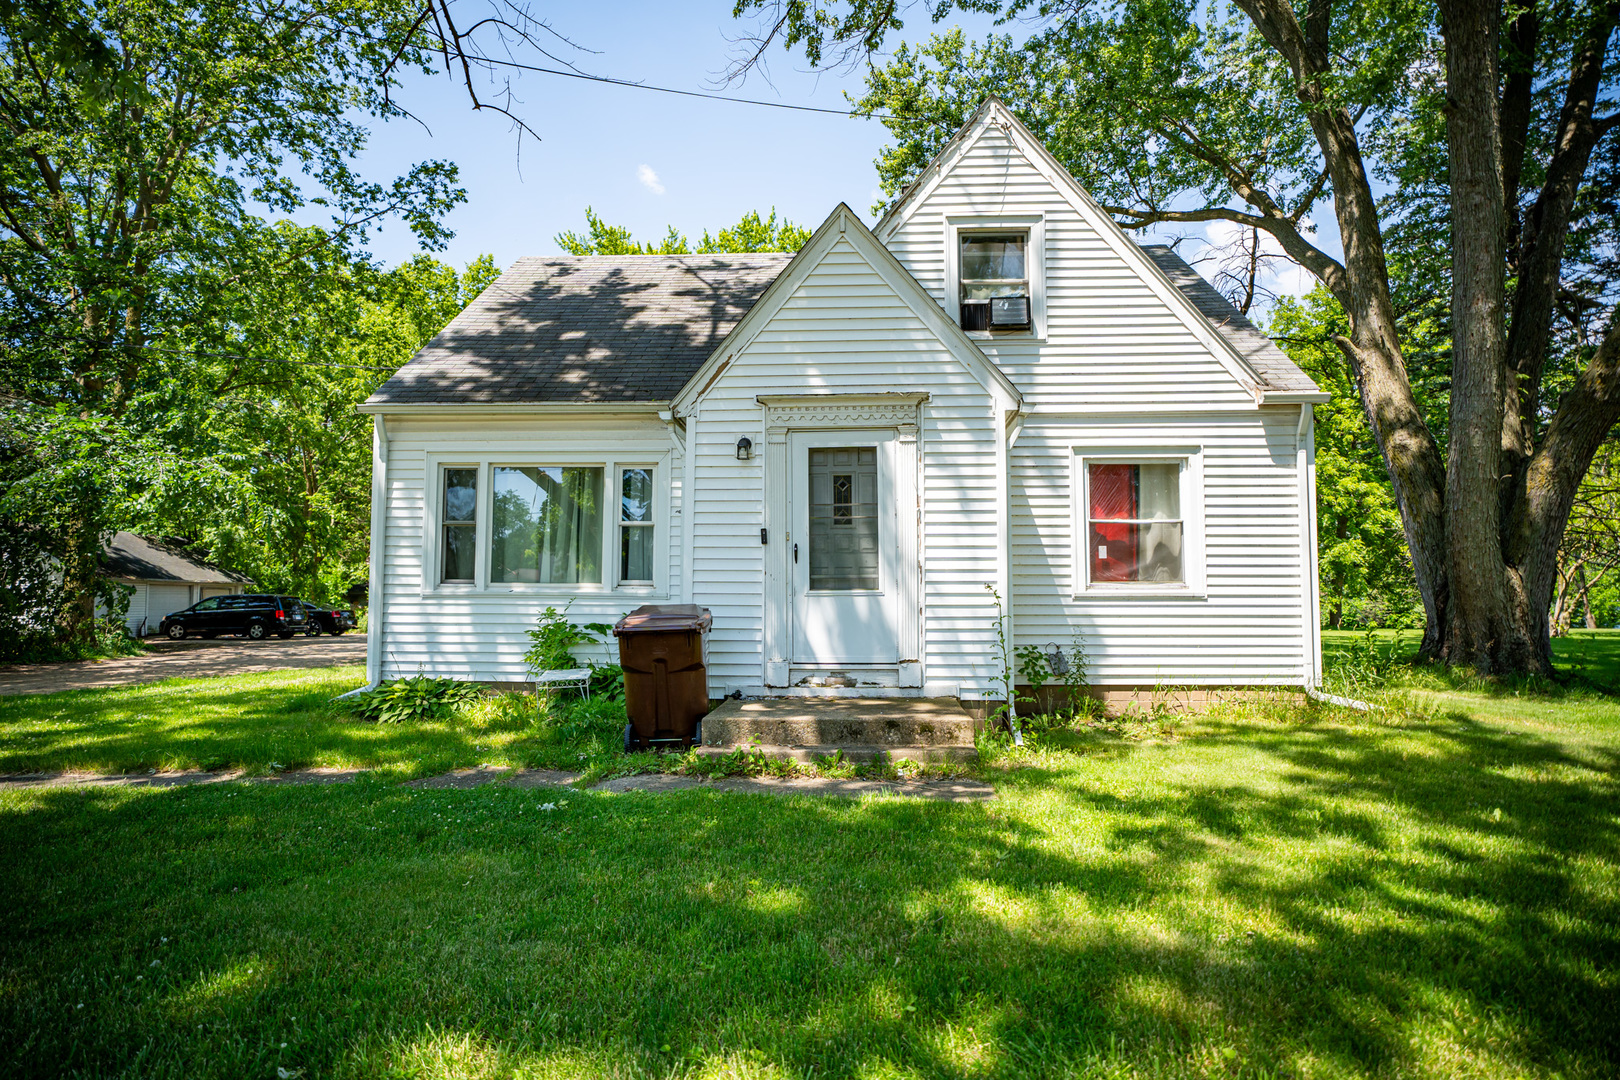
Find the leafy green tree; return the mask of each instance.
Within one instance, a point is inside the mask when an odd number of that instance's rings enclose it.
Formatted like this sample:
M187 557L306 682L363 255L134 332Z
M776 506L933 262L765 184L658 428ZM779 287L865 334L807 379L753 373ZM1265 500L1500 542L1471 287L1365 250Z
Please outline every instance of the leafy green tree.
M1414 587L1396 504L1376 445L1359 404L1352 371L1332 338L1345 332L1343 311L1326 291L1319 288L1301 301L1282 299L1271 316L1270 331L1293 360L1333 397L1330 403L1316 407L1317 515L1320 591L1328 626L1333 629L1364 626L1407 626L1422 618L1421 602Z
M498 274L491 259L483 255L462 273L423 254L387 272L345 257L333 246L311 243L317 231L281 224L265 232L265 244L240 264L243 276L235 295L240 307L229 337L212 337L192 344L193 383L149 400L150 423L194 459L213 466L214 484L173 483L160 476L140 501L134 523L145 531L185 537L226 565L250 574L261 587L327 601L338 599L367 576L371 471L370 419L354 409ZM299 252L297 273L287 274L287 252Z
M322 0L265 7L212 0L107 0L94 6L37 0L0 6L0 383L5 395L27 404L41 447L51 442L43 417L69 415L132 438L177 425L160 405L211 383L187 354L195 341L232 339L244 270L266 244L267 225L246 211L251 199L285 213L315 201L332 209L332 226L308 237L313 248L351 254L385 218L402 218L429 249L444 242L443 213L462 199L453 164L424 161L387 184L363 178L351 164L367 139L366 120L405 116L390 95L398 66L430 63L410 11L371 0ZM117 502L90 500L63 522L65 588L74 599L62 611L67 637L87 635L101 537L119 525ZM302 250L281 248L285 288L312 290L317 278L300 279ZM109 453L91 464L108 475L96 488L130 487L110 474L134 468L130 456Z
M747 212L738 223L713 235L705 230L695 250L696 254L770 252L798 252L810 238L812 231L785 219L779 221L774 206L768 218L764 218L756 211ZM574 255L694 254L686 237L673 226L668 227L664 240L656 245L638 243L631 238L630 229L608 225L599 218L591 207L586 207L587 232L566 231L557 235L554 241L565 251Z
M1620 71L1607 57L1620 9L1615 0L1515 5L1504 29L1500 4L1467 0L1292 4L1287 0L1235 0L1232 8L1202 7L1193 1L931 0L915 6L937 22L959 9L1043 23L1024 43L1000 35L970 47L959 33L938 34L920 48L901 47L872 76L857 111L881 115L899 142L878 161L885 191L894 196L989 93L1000 95L1125 227L1227 221L1266 233L1328 289L1345 314L1345 331L1335 341L1351 365L1363 408L1391 479L1425 616L1424 653L1486 672L1551 672L1548 617L1561 538L1582 476L1620 412L1620 319L1614 315L1612 274L1587 294L1606 297L1589 340L1567 363L1568 381L1553 401L1547 385L1572 226L1595 223L1610 136L1620 122L1614 103ZM820 66L867 59L901 26L905 6L871 0L809 6L786 0L737 0L736 15L757 17L758 30L733 74L742 74L778 42ZM1414 264L1444 253L1428 280L1445 285L1450 347L1445 424L1435 427L1403 353L1402 308L1391 288L1391 254L1409 243ZM1418 177L1444 201L1413 202L1409 218L1375 196L1376 178L1397 185ZM1340 256L1315 240L1315 222L1324 203L1338 234Z

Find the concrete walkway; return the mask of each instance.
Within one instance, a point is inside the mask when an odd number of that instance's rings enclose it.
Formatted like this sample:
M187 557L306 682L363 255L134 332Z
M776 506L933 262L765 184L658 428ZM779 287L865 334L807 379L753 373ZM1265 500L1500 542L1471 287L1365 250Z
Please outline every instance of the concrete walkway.
M353 631L341 636L277 638L256 642L243 639L187 640L176 642L160 639L149 641L146 655L91 661L45 664L23 664L0 667L0 696L146 684L174 677L207 677L295 669L364 664L366 637Z
M665 774L643 774L605 780L585 790L609 793L636 792L664 792L701 789L727 793L855 797L888 795L958 802L988 801L996 797L992 785L970 780L884 781L819 778L762 778L740 777L715 779ZM280 785L336 784L353 781L362 770L318 768L250 778L237 771L104 775L80 773L43 773L0 776L0 791L27 789L125 786L148 788L164 788L236 781ZM423 789L467 789L494 783L515 787L565 787L577 784L582 774L551 770L519 770L495 766L481 766L408 782L404 786Z

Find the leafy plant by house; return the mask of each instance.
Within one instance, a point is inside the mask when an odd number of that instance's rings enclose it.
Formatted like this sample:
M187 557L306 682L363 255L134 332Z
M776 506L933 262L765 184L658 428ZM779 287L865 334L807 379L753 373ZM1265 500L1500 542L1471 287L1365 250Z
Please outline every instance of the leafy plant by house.
M571 601L560 610L553 606L546 607L537 617L535 627L526 632L532 644L523 656L524 665L533 672L568 669L580 666L571 651L579 646L603 641L611 631L611 624L598 622L578 624L572 622L566 617Z
M1000 595L993 585L986 583L985 588L992 596L996 611L994 625L997 644L996 656L998 661L997 680L1002 686L1003 703L992 711L988 719L992 727L999 722L1005 724L1016 745L1023 745L1022 733L1018 724L1016 705L1017 701L1013 676L1013 660L1007 633L1006 616Z
M354 699L356 712L364 718L379 723L400 723L441 721L450 718L456 706L476 699L483 691L479 685L447 678L433 678L423 674L384 683Z

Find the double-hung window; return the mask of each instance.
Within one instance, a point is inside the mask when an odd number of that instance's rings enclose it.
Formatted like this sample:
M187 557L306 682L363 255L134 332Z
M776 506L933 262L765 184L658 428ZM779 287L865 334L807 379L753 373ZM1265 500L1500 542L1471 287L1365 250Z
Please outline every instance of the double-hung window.
M1076 455L1076 588L1078 592L1202 593L1203 579L1201 494L1199 490L1200 456L1195 450L1184 455L1169 453L1130 455Z
M452 467L443 470L442 536L440 582L445 583L471 583L475 581L477 483L478 471L477 467Z
M1032 320L1032 296L1029 267L1029 231L959 232L958 272L961 325L966 330L1028 330Z
M624 466L611 461L577 464L485 462L478 465L446 465L438 469L437 528L429 531L439 541L437 584L507 589L515 586L656 587L660 580L656 557L657 506L654 466Z
M653 469L641 467L621 469L621 492L619 509L620 553L619 583L624 584L653 584L654 578Z

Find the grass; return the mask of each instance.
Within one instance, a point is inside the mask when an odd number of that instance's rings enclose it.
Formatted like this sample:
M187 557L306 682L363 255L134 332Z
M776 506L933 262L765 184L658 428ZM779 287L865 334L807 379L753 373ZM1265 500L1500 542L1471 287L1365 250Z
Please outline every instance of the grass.
M1561 676L1620 693L1620 629L1576 630L1551 641L1555 667ZM1413 630L1398 631L1380 630L1369 633L1365 631L1322 631L1324 660L1329 668L1352 652L1356 646L1370 639L1381 649L1390 650L1396 659L1409 662L1415 655L1421 639L1421 631Z
M551 730L535 726L522 698L493 702L463 712L455 722L402 725L358 723L347 706L330 700L364 681L361 668L341 667L199 679L174 679L142 686L0 697L0 773L68 770L105 773L234 768L253 774L314 766L370 769L397 778L431 775L459 766L484 763L530 767L579 767L580 748L562 745ZM587 754L601 755L604 746L586 747Z
M459 723L419 728L360 726L324 705L355 673L337 669L0 700L0 770L53 765L357 764L380 770L348 786L298 788L235 784L167 790L64 789L0 792L0 1072L14 1076L287 1077L809 1076L1614 1077L1620 1066L1620 701L1588 692L1392 687L1383 713L1266 708L1051 732L1017 753L991 740L979 769L999 790L991 805L727 795L410 789L394 778L480 760L525 763L564 753L611 761L584 728L565 745L486 706Z

